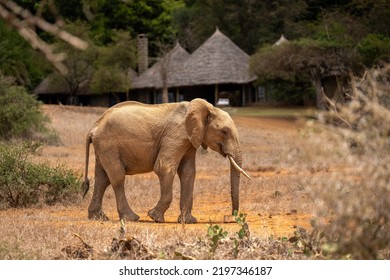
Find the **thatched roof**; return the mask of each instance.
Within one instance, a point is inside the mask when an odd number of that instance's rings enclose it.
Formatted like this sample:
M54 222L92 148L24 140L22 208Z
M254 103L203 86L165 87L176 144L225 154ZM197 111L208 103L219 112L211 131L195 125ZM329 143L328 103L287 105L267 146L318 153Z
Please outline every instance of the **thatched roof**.
M163 88L162 71L166 71L167 79L167 83L168 87L175 86L173 81L174 73L183 63L190 55L178 42L175 47L170 51L162 58L150 68L145 71L138 77L133 81L132 85L132 89L149 88Z
M249 56L228 38L217 29L214 34L195 51L184 63L180 69L174 73L175 75L173 78L176 86L182 86L205 85L229 83L240 84L248 83L257 80L255 76L249 74Z

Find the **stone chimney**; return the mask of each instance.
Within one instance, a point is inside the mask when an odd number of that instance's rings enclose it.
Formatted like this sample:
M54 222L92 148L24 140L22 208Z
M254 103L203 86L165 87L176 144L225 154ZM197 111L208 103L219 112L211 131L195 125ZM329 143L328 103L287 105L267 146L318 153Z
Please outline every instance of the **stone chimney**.
M138 74L140 74L145 71L148 67L148 38L146 34L139 34L137 37L137 41L138 63Z

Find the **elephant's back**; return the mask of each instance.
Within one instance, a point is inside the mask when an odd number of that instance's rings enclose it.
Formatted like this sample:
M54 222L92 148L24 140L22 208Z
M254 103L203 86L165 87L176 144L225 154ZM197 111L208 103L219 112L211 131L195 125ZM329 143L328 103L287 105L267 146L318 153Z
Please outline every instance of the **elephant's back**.
M109 108L95 124L91 131L93 138L96 138L100 135L117 135L126 134L127 136L132 135L142 135L145 137L156 137L159 132L161 131L163 126L167 124L172 117L179 109L184 115L188 102L172 103L161 104L155 105L145 104L133 101L126 101Z

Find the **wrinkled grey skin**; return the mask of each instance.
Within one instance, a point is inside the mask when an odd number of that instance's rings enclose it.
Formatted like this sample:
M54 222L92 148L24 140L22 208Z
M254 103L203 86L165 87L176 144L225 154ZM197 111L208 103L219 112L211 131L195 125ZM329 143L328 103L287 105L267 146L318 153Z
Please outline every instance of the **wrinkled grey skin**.
M178 219L178 223L197 223L196 219L191 213L193 202L193 189L196 170L195 163L196 149L201 145L205 148L209 147L223 156L231 156L240 167L242 163L242 155L237 130L233 121L227 113L219 109L202 99L195 99L190 102L172 103L156 105L148 105L135 102L123 102L107 110L91 129L86 140L86 166L84 186L84 196L88 191L89 187L88 174L89 148L91 142L94 146L96 158L94 190L88 210L88 218L93 219L109 220L102 210L102 199L107 188L110 183L114 190L119 218L129 221L137 221L140 217L132 211L126 199L124 187L125 176L153 171L157 174L160 182L161 196L156 206L147 213L155 222L164 222L164 214L171 204L172 198L172 186L175 174L178 173L181 187L180 206L181 213ZM233 212L239 208L239 193L240 173L231 163L231 195Z

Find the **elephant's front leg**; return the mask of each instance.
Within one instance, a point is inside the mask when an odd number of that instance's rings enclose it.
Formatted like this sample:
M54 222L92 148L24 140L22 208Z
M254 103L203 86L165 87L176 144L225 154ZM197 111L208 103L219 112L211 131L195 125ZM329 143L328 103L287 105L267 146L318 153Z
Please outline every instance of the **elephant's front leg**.
M114 162L106 167L106 171L114 191L116 200L118 214L120 219L124 219L127 221L136 221L140 218L137 214L133 212L128 203L126 197L124 188L125 176L125 170L123 166L120 162Z
M153 209L148 212L149 217L150 217L156 222L162 223L165 222L164 215L167 209L169 208L172 201L172 188L174 177L177 169L173 166L164 165L161 161L159 164L156 164L155 171L159 178L160 184L160 198L157 204Z
M180 180L181 187L180 206L181 214L178 219L178 223L197 223L197 218L193 217L191 213L193 204L193 191L195 176L196 171L195 160L196 149L190 149L186 154L181 161L178 169L178 173Z

